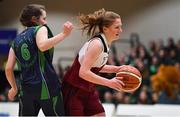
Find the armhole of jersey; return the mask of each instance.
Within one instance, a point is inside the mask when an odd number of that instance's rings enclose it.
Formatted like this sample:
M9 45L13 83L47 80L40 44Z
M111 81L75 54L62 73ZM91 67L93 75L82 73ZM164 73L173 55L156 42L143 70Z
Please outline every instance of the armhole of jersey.
M42 26L36 26L35 28L34 35L36 38L36 35L38 31Z
M51 30L48 26L49 25L42 25L45 26L47 28L48 32L48 38L49 38L53 37L53 34Z
M14 51L14 40L13 40L10 46Z
M98 37L101 41L103 45L104 49L104 52L107 53L108 51L107 52L107 47L103 38L101 35L98 35L94 37Z
M18 59L16 57L16 61L18 68L18 70L21 71L22 67L21 69L21 65Z

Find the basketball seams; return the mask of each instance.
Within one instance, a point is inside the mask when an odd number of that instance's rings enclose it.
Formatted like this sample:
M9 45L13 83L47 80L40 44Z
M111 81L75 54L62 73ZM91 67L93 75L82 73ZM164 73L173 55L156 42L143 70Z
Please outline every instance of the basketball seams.
M118 76L120 74L124 74L133 76L137 78L137 80L138 78L141 83L142 78L135 74L130 72L124 71L120 72L118 72L116 76Z
M134 91L140 87L138 86L140 86L142 81L142 77L140 77L137 75L131 72L126 71L123 71L119 72L115 75L117 76L121 74L130 75L138 79L140 83L139 84L136 88L127 90L123 89L120 90L124 91L128 91L129 92Z

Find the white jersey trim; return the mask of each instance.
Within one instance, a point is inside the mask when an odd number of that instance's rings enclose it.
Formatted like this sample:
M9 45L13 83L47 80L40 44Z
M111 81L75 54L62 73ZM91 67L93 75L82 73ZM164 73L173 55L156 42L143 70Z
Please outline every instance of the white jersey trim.
M104 34L101 34L101 36L102 36L105 43L105 45L107 49L108 52L104 52L104 45L100 38L96 38L102 43L102 49L103 47L102 51L97 59L94 63L92 67L101 67L106 64L108 59L109 47L107 41L107 39L106 39ZM82 64L83 58L89 46L89 43L94 39L89 40L91 41L86 42L82 48L81 48L79 52L79 56L78 60L80 64Z

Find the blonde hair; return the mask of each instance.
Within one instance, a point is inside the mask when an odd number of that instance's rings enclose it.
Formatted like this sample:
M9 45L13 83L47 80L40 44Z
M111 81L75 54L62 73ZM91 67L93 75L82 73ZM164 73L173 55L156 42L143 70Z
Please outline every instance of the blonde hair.
M103 33L103 27L108 27L112 25L115 20L115 19L120 18L120 15L111 11L107 11L103 8L104 9L101 9L97 11L94 12L94 13L86 15L82 14L79 15L80 24L82 25L81 28L82 32L84 33L86 31L87 36L93 36L98 33Z

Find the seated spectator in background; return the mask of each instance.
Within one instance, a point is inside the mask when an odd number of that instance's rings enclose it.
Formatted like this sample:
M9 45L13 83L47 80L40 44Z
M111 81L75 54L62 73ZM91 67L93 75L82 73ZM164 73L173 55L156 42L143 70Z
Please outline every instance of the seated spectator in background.
M178 42L176 44L176 50L178 62L180 63L180 54L177 53L180 53L180 40L178 40Z
M158 51L158 47L157 43L153 40L152 39L149 43L148 48L149 46L149 53L151 57L157 55Z
M106 91L104 94L104 102L102 103L113 103L113 95L110 91Z
M117 91L119 92L115 92L114 95L114 101L115 105L122 104L124 103L124 99L125 93L123 92Z
M135 65L135 59L137 58L137 54L135 50L133 49L131 49L129 55L128 54L128 59L127 64Z
M152 56L151 60L152 58L151 63L149 67L149 71L150 75L156 74L159 67L159 61L157 56Z
M130 47L133 48L137 47L141 44L139 34L137 33L131 33L130 38Z
M130 96L128 94L124 96L123 104L130 104Z
M4 94L0 94L0 102L4 102L8 100L7 99L5 95Z
M176 68L179 72L180 70L180 62L176 62L175 65Z
M159 97L158 93L154 92L152 92L152 104L156 104L158 102L159 98Z
M171 59L169 55L169 49L166 47L162 48L159 50L159 56L158 54L159 58L160 64L172 64Z
M174 38L173 37L169 37L168 39L167 48L171 50L175 50L176 49L176 45L174 41Z
M139 96L138 97L137 103L140 104L150 104L151 102L151 98L148 97L152 97L148 95L148 91L145 85L140 92Z

